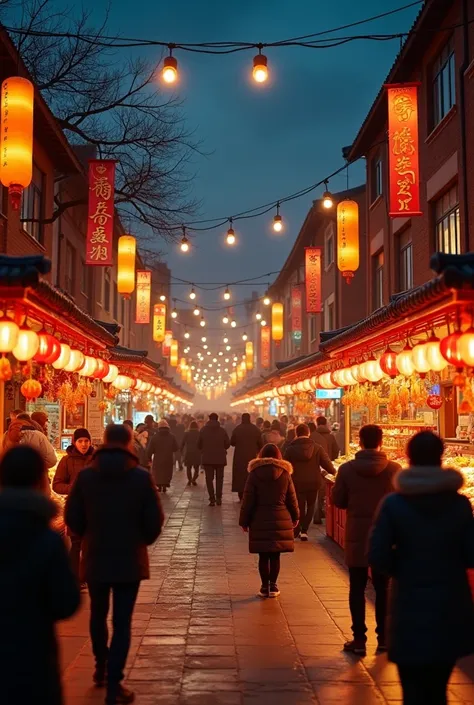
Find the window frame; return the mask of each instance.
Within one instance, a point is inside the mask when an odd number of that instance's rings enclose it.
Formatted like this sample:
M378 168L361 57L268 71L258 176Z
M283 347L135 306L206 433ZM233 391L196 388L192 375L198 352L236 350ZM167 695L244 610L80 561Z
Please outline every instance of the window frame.
M323 322L324 328L324 332L330 332L336 329L336 320L335 299L335 295L336 294L332 293L325 299L324 304L324 318ZM332 312L332 326L330 329L329 324L330 312Z
M384 293L383 289L384 281L384 269L385 261L383 248L372 256L372 265L373 301L374 311L384 306ZM382 261L380 265L380 257Z
M460 220L460 209L458 184L456 183L440 195L433 203L435 238L435 251L450 254L461 254L462 250ZM437 212L438 205L447 197L450 201L450 196L455 191L455 196L453 204L448 206L440 215ZM445 249L444 245L446 241L446 232L448 232L448 239L452 242L453 234L450 227L454 223L454 237L456 241L456 252L450 248ZM445 230L446 223L449 227Z
M70 241L66 241L65 260L65 288L68 293L74 297L76 293L76 284L77 280L76 271L76 267L77 251Z
M451 110L456 104L456 59L453 38L452 35L438 53L435 58L432 65L431 86L431 99L432 105L431 116L431 130L435 129L445 118ZM450 95L446 104L445 91L447 87Z
M326 272L335 264L336 257L335 246L335 241L334 226L331 222L326 229L324 237L324 266ZM331 258L329 260L329 254L331 254Z
M379 152L371 161L370 186L370 192L371 204L375 203L378 199L383 196L384 191L383 176L383 157Z
M106 267L104 268L103 287L103 301L104 311L110 313L110 308L111 286L111 275L110 268Z
M401 292L408 291L413 288L413 244L411 238L410 241L404 244L399 243L399 288Z
M20 221L22 229L25 232L37 242L42 245L44 244L44 221L45 189L46 175L33 161L33 176L30 185L23 191L20 209ZM37 184L36 177L39 177L40 185ZM38 222L30 222L35 219Z

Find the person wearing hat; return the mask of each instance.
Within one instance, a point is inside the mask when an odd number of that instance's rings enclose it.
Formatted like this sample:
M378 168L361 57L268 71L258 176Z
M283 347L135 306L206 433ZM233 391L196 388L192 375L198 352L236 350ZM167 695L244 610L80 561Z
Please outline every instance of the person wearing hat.
M60 461L56 469L52 485L54 492L61 495L69 495L72 487L77 477L82 470L90 465L94 449L91 444L91 437L89 431L83 427L75 430L73 437L73 444L68 447L65 455ZM72 567L79 580L79 568L81 548L81 538L71 532L68 527L68 533L71 541L70 558Z
M152 460L152 474L158 490L166 493L168 487L170 487L174 466L174 455L178 449L178 444L176 438L171 432L168 422L163 419L158 424L157 432L152 436L147 449L147 457L149 461Z
M48 418L47 414L43 411L36 411L31 414L31 420L37 424L38 424L45 436L47 436L48 426Z

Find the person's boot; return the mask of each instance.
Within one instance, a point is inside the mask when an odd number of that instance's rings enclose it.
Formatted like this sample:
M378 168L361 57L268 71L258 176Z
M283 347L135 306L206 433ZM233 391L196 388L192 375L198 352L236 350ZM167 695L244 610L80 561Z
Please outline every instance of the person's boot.
M96 687L101 688L105 686L106 678L106 665L96 665L96 667L93 676L93 681Z
M214 498L210 498L209 501L209 506L211 507L215 507L216 503Z
M354 638L352 640L345 642L343 649L345 651L353 653L356 655L365 656L366 654L366 643L365 639L358 639Z
M106 705L120 705L134 702L135 698L134 692L124 687L120 684L114 685L109 684L105 701Z

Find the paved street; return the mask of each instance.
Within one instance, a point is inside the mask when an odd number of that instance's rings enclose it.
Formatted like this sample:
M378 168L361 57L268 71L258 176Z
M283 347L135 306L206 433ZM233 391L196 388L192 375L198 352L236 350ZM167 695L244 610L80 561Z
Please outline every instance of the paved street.
M230 472L228 468L223 507L208 508L202 474L199 488L185 488L184 473L176 473L172 491L163 498L167 521L162 536L151 551L152 579L142 584L134 620L133 641L128 667L128 683L137 693L137 702L167 705L297 705L344 703L358 705L402 702L395 667L382 656L376 656L373 611L369 608L370 631L367 657L361 660L341 652L344 639L350 636L350 618L347 603L348 580L340 551L314 526L308 544L298 543L295 554L283 556L279 584L282 594L279 599L262 601L254 596L260 585L256 567L256 559L248 554L247 539L237 526L239 505L230 491ZM93 688L91 682L93 663L88 636L88 607L86 597L81 614L60 628L67 705L83 705L103 702L104 692ZM470 662L457 669L450 686L451 703L474 703L474 684L467 672L474 672Z

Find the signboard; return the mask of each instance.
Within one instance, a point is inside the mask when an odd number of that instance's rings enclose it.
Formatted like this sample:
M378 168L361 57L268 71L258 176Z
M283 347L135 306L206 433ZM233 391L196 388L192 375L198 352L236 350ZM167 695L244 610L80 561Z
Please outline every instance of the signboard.
M342 398L342 388L338 388L334 389L318 389L314 392L317 399L326 399L333 400Z
M418 83L413 83L387 85L388 111L389 176L389 190L390 194L389 215L393 217L406 217L423 215L420 209L419 159L418 108Z
M261 328L261 367L264 369L268 369L271 363L270 356L271 326L265 326Z
M89 165L89 196L86 251L86 265L113 266L113 244L115 160L90 160Z
M95 397L89 396L87 402L87 428L91 435L92 445L96 447L103 443L104 430L103 413L99 407L100 401L101 401L100 394Z
M152 272L147 270L137 270L136 275L136 317L135 322L139 324L150 324L151 284Z
M293 341L297 344L301 344L302 334L302 290L300 285L294 285L291 289L291 328Z
M321 298L321 248L315 247L307 247L305 250L305 279L306 301L306 313L319 313L322 311Z
M166 332L165 328L166 324L166 304L155 304L154 308L153 317L153 340L158 343L163 343L166 338Z

